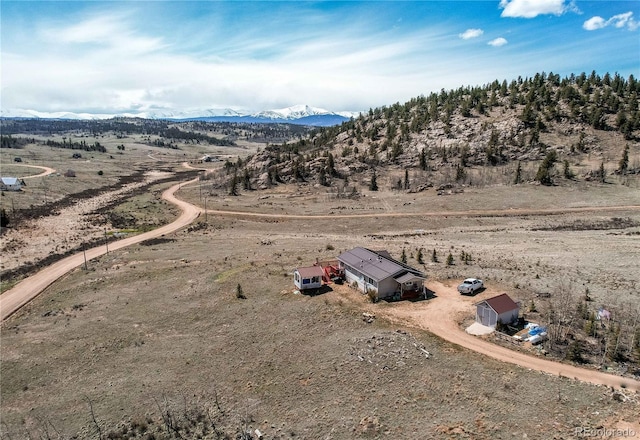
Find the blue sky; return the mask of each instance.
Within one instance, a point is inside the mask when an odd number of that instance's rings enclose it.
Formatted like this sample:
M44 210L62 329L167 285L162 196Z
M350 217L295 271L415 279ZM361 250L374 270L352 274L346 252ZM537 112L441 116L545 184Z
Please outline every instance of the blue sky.
M162 111L189 111L212 108L230 108L254 111L306 104L335 111L357 111L404 101L422 94L469 85L476 85L549 71L563 75L594 71L640 76L640 1L521 0L461 1L319 1L315 2L221 1L93 1L49 2L1 0L1 110L14 109L107 113Z

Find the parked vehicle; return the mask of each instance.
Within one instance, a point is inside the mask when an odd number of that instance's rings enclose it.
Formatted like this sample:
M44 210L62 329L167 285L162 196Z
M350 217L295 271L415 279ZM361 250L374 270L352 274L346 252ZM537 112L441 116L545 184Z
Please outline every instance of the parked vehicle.
M483 281L479 279L473 278L466 278L456 289L462 294L467 294L474 293L483 288Z
M15 157L14 160L14 162L22 162L22 158L20 157Z

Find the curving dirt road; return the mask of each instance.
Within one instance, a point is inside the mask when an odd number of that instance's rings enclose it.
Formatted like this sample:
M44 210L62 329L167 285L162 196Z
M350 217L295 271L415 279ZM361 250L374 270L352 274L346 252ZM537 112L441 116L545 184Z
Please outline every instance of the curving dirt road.
M56 170L52 168L44 166L31 165L23 164L11 164L14 166L19 166L26 167L35 168L43 170L44 171L36 175L31 175L23 177L20 178L22 179L29 179L39 177L43 177L54 173Z
M401 302L385 309L372 307L372 311L393 321L422 328L450 342L498 360L554 375L567 377L594 384L640 391L640 382L634 380L544 359L505 348L466 333L457 325L458 315L463 314L470 315L474 313L474 303L490 295L488 290L475 297L460 296L456 289L436 282L430 282L429 287L438 296L431 300L417 303ZM573 212L637 210L640 206L612 206L560 209L514 209L505 211L493 210L458 212L408 213L390 213L339 215L292 215L255 213L234 211L207 210L208 213L224 216L239 216L273 218L335 218L425 216L483 216L540 215ZM84 255L80 253L61 260L19 283L13 288L0 296L0 320L4 320L40 293L61 276L84 263ZM176 221L155 230L108 244L112 251L152 238L173 232L191 223L204 209L178 199L173 194L181 187L198 181L194 179L188 182L177 184L163 192L162 197L180 208L183 212ZM86 259L93 259L107 252L103 246L86 250Z
M34 275L23 280L11 289L0 295L0 321L4 320L30 301L61 276L84 263L84 256L82 252L63 259L40 271ZM182 211L181 215L173 222L157 229L121 240L109 244L109 250L116 250L152 238L158 237L175 231L189 224L198 217L201 211L199 207L177 199L173 194L182 186L198 181L195 179L190 181L174 185L163 192L162 198L178 206ZM87 260L93 259L106 253L106 247L102 246L86 250L86 256Z
M618 388L624 388L640 392L640 381L549 360L541 357L530 355L497 345L476 336L471 335L462 330L458 324L459 318L463 316L474 316L475 312L474 303L493 296L498 293L486 291L474 297L460 295L455 287L447 286L438 282L430 282L427 287L435 293L436 297L427 301L419 302L398 302L387 308L372 308L371 311L392 321L424 329L450 342L498 360L554 375L561 376L595 384Z

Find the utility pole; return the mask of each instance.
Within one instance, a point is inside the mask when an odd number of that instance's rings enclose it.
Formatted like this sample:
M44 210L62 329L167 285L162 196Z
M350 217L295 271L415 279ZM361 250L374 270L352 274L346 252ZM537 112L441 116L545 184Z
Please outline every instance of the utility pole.
M109 252L108 245L107 228L105 227L104 231L105 235L105 239L106 253L108 254Z
M205 223L208 223L207 210L207 203L206 205L207 199L205 195L204 201L205 217Z
M88 270L86 254L85 245L84 241L83 243L83 249L84 261L85 271Z

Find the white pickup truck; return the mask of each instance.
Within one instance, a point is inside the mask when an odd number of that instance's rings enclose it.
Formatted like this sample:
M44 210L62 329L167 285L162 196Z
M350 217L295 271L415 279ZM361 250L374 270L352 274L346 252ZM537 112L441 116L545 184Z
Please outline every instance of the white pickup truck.
M474 293L483 288L483 281L479 279L473 278L466 278L457 288L458 292L462 294L469 294Z

